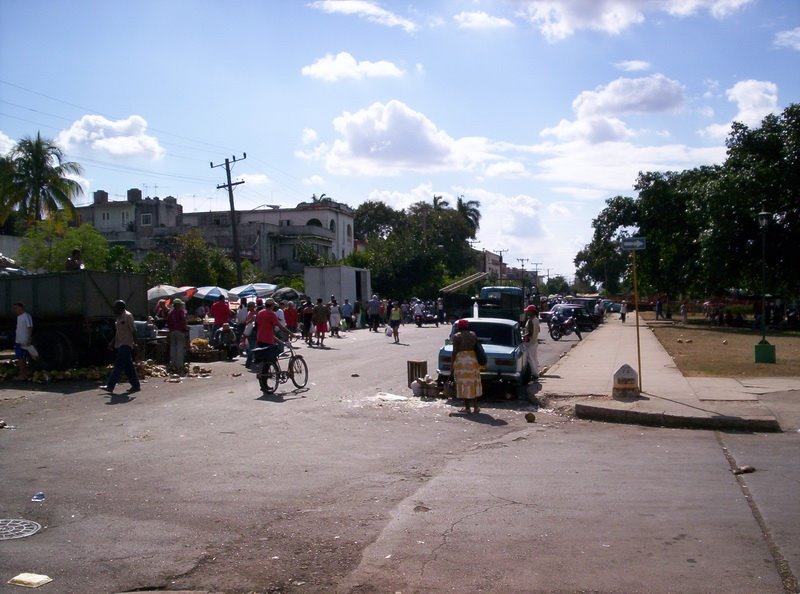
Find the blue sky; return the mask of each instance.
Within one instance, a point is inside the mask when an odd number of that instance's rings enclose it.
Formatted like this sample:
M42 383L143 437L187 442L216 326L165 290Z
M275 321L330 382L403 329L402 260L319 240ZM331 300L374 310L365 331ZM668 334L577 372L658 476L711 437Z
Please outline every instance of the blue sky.
M35 132L57 140L71 159L83 165L84 204L98 188L121 200L130 187L141 187L147 196L176 196L186 211L228 209L223 169L208 166L247 152L247 159L234 165L236 207L244 210L271 203L289 207L322 193L355 207L367 200L381 200L398 209L436 195L480 201L483 217L476 247L503 252L506 263L572 276L574 254L591 239L591 222L611 196L631 194L638 171L681 170L725 160L725 137L733 119L752 125L800 99L800 0L434 0L419 2L350 0L288 1L188 1L0 0L0 153Z

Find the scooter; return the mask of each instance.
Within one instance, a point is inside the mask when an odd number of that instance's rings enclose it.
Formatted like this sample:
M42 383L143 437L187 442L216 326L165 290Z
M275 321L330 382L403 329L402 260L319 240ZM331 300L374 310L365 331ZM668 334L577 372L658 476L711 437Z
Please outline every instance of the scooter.
M556 341L565 336L568 336L576 332L580 340L583 340L577 329L577 321L572 317L565 320L552 320L549 333L552 339Z

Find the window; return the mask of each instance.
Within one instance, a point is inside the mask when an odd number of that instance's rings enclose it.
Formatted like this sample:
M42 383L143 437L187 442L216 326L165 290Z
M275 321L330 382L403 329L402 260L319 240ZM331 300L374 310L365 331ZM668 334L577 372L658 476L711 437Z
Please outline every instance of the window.
M101 220L104 221L109 221L110 219L110 213L108 212L101 212Z
M335 221L331 220L329 226L330 231L334 232L335 234L336 228Z
M145 213L141 215L140 220L140 224L144 226L151 226L152 224L152 214L150 213Z
M320 220L315 218L312 218L314 219L310 219L307 223L307 226L314 226L321 227L323 226Z
M279 226L285 226L287 227L292 225L292 224L291 220L280 220L279 222Z

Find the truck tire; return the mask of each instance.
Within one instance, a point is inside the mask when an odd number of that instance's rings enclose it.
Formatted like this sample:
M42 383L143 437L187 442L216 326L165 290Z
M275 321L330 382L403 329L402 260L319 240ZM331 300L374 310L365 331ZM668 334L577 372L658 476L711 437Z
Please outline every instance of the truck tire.
M71 368L75 362L75 353L72 343L69 338L64 332L58 331L48 331L34 337L33 342L38 351L40 356L35 365L43 370L67 369Z

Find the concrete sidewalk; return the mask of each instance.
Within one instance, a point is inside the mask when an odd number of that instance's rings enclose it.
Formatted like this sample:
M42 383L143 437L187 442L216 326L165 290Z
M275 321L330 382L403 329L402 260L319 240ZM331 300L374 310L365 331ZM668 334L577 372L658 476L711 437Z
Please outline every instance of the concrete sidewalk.
M573 335L561 340L575 341L577 345L540 377L542 388L539 394L545 398L572 397L586 397L575 401L575 413L580 418L658 426L755 431L781 431L778 421L770 408L759 400L759 396L767 393L800 390L799 378L767 378L745 379L719 378L685 378L646 323L640 320L641 368L642 394L638 399L625 401L612 399L613 375L625 363L638 371L637 355L636 322L634 313L624 324L615 316L607 316L606 322L593 332L583 334L583 342Z

